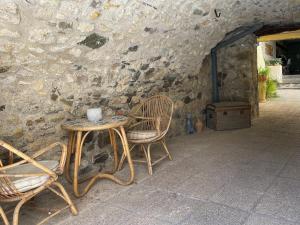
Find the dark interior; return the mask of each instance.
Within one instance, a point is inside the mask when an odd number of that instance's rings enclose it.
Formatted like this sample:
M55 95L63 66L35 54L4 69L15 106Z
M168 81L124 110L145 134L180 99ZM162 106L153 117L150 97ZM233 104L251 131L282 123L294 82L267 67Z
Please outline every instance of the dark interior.
M276 52L276 57L278 58L282 58L283 71L284 75L296 75L300 74L300 39L295 39L297 40L290 40L278 41L276 44L277 51Z

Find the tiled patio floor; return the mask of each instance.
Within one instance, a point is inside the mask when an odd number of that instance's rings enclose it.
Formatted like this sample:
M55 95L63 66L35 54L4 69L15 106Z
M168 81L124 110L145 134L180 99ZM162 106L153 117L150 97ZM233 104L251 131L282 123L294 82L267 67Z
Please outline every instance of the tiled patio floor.
M261 105L261 117L253 122L253 127L249 129L217 132L208 130L201 134L178 137L169 141L169 147L174 159L173 161L165 161L155 167L153 177L149 176L144 165L136 165L136 183L127 187L120 186L108 181L99 181L85 197L75 200L79 210L79 215L73 218L67 210L48 222L52 224L75 224L140 225L165 225L169 224L190 225L194 224L201 225L300 225L300 90L285 90L278 93L281 97ZM22 224L31 224L31 219L40 215L28 207L24 207L24 212L21 218ZM47 198L43 195L30 204L42 205L57 200ZM126 168L120 172L126 174Z

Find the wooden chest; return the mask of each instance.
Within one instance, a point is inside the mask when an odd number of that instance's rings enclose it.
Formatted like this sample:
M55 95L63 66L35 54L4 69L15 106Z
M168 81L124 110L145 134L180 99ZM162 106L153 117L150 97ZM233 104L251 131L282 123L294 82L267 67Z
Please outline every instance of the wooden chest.
M229 130L234 129L249 128L251 125L251 107L249 103L245 102L218 102L220 103L215 103L207 105L206 110L206 121L207 127L216 130Z

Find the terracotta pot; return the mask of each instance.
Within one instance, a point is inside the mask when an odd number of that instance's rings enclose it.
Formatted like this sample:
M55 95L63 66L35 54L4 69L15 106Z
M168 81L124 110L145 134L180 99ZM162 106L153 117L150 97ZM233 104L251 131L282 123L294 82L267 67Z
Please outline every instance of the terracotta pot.
M197 119L197 121L195 125L197 133L201 133L202 132L204 128L204 125L202 121L203 120Z
M266 94L267 86L266 81L259 81L258 84L259 100L259 102L266 102Z
M259 75L258 78L258 79L259 82L263 82L267 80L267 76L263 75Z

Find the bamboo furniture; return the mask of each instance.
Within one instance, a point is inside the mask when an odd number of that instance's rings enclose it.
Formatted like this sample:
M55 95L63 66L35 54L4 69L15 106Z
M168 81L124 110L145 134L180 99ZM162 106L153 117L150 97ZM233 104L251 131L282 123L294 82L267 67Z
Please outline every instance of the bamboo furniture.
M165 137L169 129L172 118L173 110L173 103L171 99L167 96L157 95L147 99L132 110L130 114L131 121L129 123L127 132L127 136L130 147L129 151L133 151L135 147L140 146L140 148L144 153L146 160L133 160L134 162L147 163L148 167L148 171L151 176L153 174L152 170L152 166L156 164L167 157L172 160L171 154L169 152L166 144ZM151 145L156 143L161 144L166 153L165 155L156 160L152 162L151 155ZM121 169L123 163L127 155L123 154L120 162L119 169Z
M31 157L18 150L0 139L0 150L2 148L8 150L10 156L9 165L3 165L0 159L0 202L12 202L19 201L14 210L13 217L13 225L17 225L18 224L20 208L28 201L41 192L48 189L63 199L67 204L73 214L77 216L77 210L64 188L57 180L59 175L63 173L67 152L67 147L63 144L58 142L50 145L49 146L38 151ZM37 160L38 157L43 156L46 152L54 151L59 146L61 150L61 156L59 162L55 160ZM0 205L0 213L5 225L9 224L8 220L3 210ZM18 156L21 160L13 164L13 155ZM42 221L44 222L54 215L51 215ZM56 187L59 191L55 190Z
M68 130L69 132L68 152L65 172L66 178L70 183L73 183L73 188L75 196L80 197L86 194L98 178L99 179L108 179L113 181L121 185L128 185L132 183L134 179L134 169L129 150L126 136L124 126L128 121L127 117L117 116L113 117L105 118L98 122L91 122L86 119L79 119L72 121L68 121L63 124L61 128ZM114 167L112 171L108 172L98 173L92 177L86 178L90 180L87 185L82 189L84 190L79 190L79 183L81 182L78 177L79 167L81 162L81 158L83 147L84 142L89 133L96 131L102 131L104 130L108 130L110 137L111 144L113 148L114 152ZM123 180L113 175L117 170L119 161L118 156L118 150L115 133L119 136L123 149L123 154L127 156L130 172L130 176L128 180ZM70 171L70 161L72 154L75 154L74 170L73 179L71 178Z
M5 225L9 225L9 222L7 218L5 213L4 212L4 211L0 205L0 215L2 218Z

